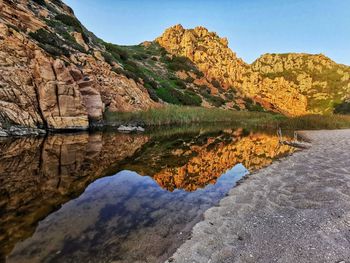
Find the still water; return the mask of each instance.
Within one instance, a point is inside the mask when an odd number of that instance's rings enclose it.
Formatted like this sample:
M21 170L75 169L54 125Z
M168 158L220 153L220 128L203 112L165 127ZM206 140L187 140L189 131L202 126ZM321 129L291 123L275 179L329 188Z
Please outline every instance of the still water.
M164 262L190 236L192 227L201 220L205 211L219 202L240 179L248 173L270 164L274 159L292 152L291 147L279 145L277 136L272 133L259 131L251 131L240 128L222 129L197 129L160 131L146 134L125 134L108 132L90 134L50 135L46 137L10 139L0 140L0 262Z

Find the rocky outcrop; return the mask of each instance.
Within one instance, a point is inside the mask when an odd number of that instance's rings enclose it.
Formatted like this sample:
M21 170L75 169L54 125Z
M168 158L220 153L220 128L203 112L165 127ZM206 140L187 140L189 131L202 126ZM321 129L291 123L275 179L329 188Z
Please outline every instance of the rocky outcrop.
M244 97L249 97L264 106L264 108L292 116L304 115L310 113L323 113L332 111L332 103L344 100L349 91L349 67L339 65L324 56L303 54L271 55L264 55L250 66L242 60L228 47L228 42L226 38L220 38L216 33L210 32L205 28L199 27L192 29L185 29L179 24L166 30L156 41L169 52L175 55L185 56L192 60L207 77L219 81L224 88L237 90ZM327 102L328 107L322 107L327 97L332 97ZM337 88L332 96L334 84ZM291 72L296 76L290 79Z
M77 21L70 9L60 1L47 1L42 4L38 1L10 0L0 2L0 126L1 134L9 134L10 127L41 128L54 130L85 129L89 128L89 120L101 120L105 110L116 111L132 111L146 109L157 105L151 100L146 89L135 81L112 71L112 67L107 63L101 55L103 48L91 43L86 43L90 37L84 38L81 32L71 32L71 38L69 32L61 33L69 40L64 40L48 23L60 15ZM61 49L66 53L59 55L54 55L56 51L51 41L62 42ZM46 40L52 45L46 44Z
M250 67L243 60L239 59L233 51L228 48L228 42L226 38L221 38L213 32L209 32L205 27L197 27L193 29L186 30L181 25L177 25L166 30L161 37L157 38L156 41L168 51L172 54L188 57L191 60L209 77L217 80L221 82L224 88L237 87L241 86L241 81Z
M336 104L349 100L350 96L350 67L338 64L321 54L315 55L300 53L290 53L288 54L265 54L255 61L252 65L252 70L261 74L266 81L282 81L294 90L297 94L303 94L305 99L307 99L307 111L314 113L332 113Z

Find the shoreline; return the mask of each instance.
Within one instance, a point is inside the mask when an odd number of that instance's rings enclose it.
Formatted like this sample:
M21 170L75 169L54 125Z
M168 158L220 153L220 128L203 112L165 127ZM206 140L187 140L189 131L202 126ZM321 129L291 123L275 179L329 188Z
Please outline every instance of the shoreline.
M280 262L350 262L350 169L348 163L350 156L350 129L345 130L332 130L304 131L298 132L302 137L312 141L312 148L294 153L288 157L276 161L269 166L258 171L245 178L244 182L233 188L227 197L223 198L218 206L211 208L205 212L203 221L199 222L193 229L191 238L182 245L167 262Z

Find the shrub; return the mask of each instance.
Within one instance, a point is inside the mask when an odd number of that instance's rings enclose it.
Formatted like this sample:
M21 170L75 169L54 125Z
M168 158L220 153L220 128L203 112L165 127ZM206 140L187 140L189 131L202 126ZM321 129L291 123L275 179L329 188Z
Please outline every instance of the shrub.
M187 87L185 83L181 80L176 78L177 79L173 80L174 84L178 87L182 89L185 89Z
M106 62L112 66L114 62L116 62L115 58L109 53L107 52L102 52L102 56L103 56ZM121 73L116 72L119 74Z
M46 5L47 9L51 12L55 14L58 14L59 12L55 7L55 6L49 3L47 4Z
M201 71L197 69L195 73L196 73L197 77L201 78L204 77L204 73Z
M117 68L113 67L112 70L113 71L118 74L125 75L125 71L121 68Z
M48 53L56 57L58 57L62 55L69 56L69 51L65 49L61 49L47 44L38 43L40 44L38 45Z
M29 35L34 39L40 43L40 48L41 46L44 50L53 55L56 56L62 55L69 56L70 52L65 48L64 49L65 42L59 38L56 34L49 32L43 29L40 29L35 32L30 32Z
M150 97L153 101L158 102L159 100L159 99L156 92L149 83L147 83L144 85L147 90Z
M67 44L74 49L78 50L83 53L85 53L86 52L84 48L82 47L84 46L82 46L76 42L75 38L67 32L64 32L60 34L66 41L66 45Z
M63 3L59 0L52 0L52 2L56 5L60 7L63 7Z
M262 112L266 110L260 105L260 104L253 101L252 99L248 98L244 98L246 109L247 107L247 110L251 111L255 111Z
M164 47L160 47L159 49L161 57L165 57L168 53Z
M147 82L144 78L144 82L150 86L154 89L157 89L158 85L154 80L149 80L148 78Z
M175 94L174 90L175 89L162 87L156 90L156 95L164 101L172 104L176 104L179 105L180 103L180 102L177 98Z
M144 59L148 59L149 57L149 55L145 54L140 54L141 58Z
M137 60L142 60L142 56L138 54L135 54L131 56L133 57L133 58Z
M184 93L178 90L171 87L163 87L159 89L158 88L156 92L159 98L160 98L164 101L173 104L181 105L194 106L200 106L202 102L202 100L199 96L194 93L190 91L185 91Z
M193 83L194 81L195 80L191 77L189 76L184 80L188 83Z
M42 6L46 6L46 2L43 0L34 0L32 1Z
M18 32L22 32L21 31L17 26L10 24L6 24L8 27Z
M225 104L225 100L218 96L209 96L208 99L211 104L216 107L220 107Z
M185 100L183 104L185 105L196 106L200 106L202 102L202 101L201 97L196 94L193 92L189 91L185 91Z
M82 37L85 42L85 43L89 44L90 42L89 34L87 34L84 30L82 33Z
M129 57L127 52L123 50L119 47L116 45L109 43L104 43L104 45L107 51L108 51L116 58L114 59L120 60L120 59L124 61L128 60L128 56Z
M211 82L212 85L218 89L221 89L221 85L219 81L215 79L214 78Z
M173 71L182 71L180 70L189 71L193 69L193 67L192 62L187 58L182 56L176 57L176 56L171 59L167 56L165 56L163 60L163 62L167 63L169 69Z
M225 96L228 100L233 100L234 99L234 95L231 93L226 93Z
M55 32L65 39L66 44L74 49L78 50L81 52L86 52L84 48L79 44L77 43L75 38L67 32L67 30L65 26L61 21L55 20L46 19L46 23L55 30Z
M60 21L65 24L65 25L70 26L76 31L82 33L83 33L83 29L81 23L74 17L69 15L63 14L59 14L55 16L55 19Z
M350 102L342 102L342 103L335 105L334 109L334 113L341 114L350 114Z

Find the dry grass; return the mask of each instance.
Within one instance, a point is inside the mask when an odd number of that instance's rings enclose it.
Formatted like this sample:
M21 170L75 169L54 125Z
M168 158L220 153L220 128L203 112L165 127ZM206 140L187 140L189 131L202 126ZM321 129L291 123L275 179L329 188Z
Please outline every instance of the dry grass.
M238 125L246 127L270 127L268 128L281 127L284 129L296 130L307 129L331 129L350 128L350 116L342 115L331 115L327 116L315 115L309 115L300 117L290 118L277 114L258 112L249 112L226 110L214 108L210 109L199 107L169 106L158 109L151 109L147 111L143 111L128 113L116 113L106 112L105 117L106 123L110 125L127 124L135 124L149 127L168 126L173 126L197 123L202 124L228 123L234 125Z

